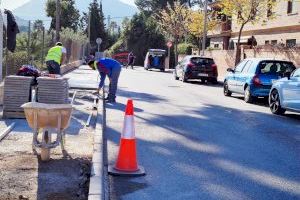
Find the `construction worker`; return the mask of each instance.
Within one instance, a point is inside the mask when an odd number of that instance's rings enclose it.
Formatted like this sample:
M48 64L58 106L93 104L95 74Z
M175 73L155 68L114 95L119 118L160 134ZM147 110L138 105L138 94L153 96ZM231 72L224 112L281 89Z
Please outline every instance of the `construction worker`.
M64 48L61 42L57 42L56 45L49 50L46 59L46 63L48 70L50 74L56 74L60 75L60 67L62 63L66 60L66 54L67 52L65 46Z
M97 90L97 94L99 94L100 90L104 85L106 77L107 75L108 77L110 82L109 87L109 92L108 96L105 100L109 103L115 103L116 101L116 95L118 83L118 81L122 66L119 62L113 59L107 58L102 58L100 59L95 61L93 60L89 61L88 65L93 69L95 70L97 69L100 74L101 79Z

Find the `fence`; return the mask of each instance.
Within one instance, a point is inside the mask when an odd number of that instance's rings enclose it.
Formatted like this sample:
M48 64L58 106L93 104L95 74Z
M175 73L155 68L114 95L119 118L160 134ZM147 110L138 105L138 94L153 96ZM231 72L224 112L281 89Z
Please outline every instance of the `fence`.
M39 23L34 23L28 22L28 26L20 26L20 32L17 36L17 42L16 49L14 53L10 52L6 49L6 43L4 40L3 59L3 77L10 75L16 74L17 71L22 65L27 64L33 65L41 70L45 70L45 58L49 49L55 45L55 35L53 31L46 31L43 25ZM72 35L61 34L61 41L67 50L67 58L66 63L72 63L82 59L84 52L85 40L78 40L78 38L73 39Z

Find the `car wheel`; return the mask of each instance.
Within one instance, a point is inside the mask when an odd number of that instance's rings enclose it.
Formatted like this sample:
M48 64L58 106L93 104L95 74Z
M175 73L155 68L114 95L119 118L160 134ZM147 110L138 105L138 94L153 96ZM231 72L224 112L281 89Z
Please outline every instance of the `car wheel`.
M161 72L164 72L166 70L164 69L160 69Z
M217 78L213 78L211 81L211 83L215 85L219 83L218 82Z
M224 84L224 95L227 96L231 96L232 94L232 93L229 89L227 81L225 81Z
M273 114L280 115L284 114L286 110L281 107L279 94L277 90L276 89L272 91L270 95L269 101L269 105L270 109Z
M174 73L174 78L175 80L179 80L179 76L178 78L177 73L175 69L173 73Z
M251 95L250 86L247 86L244 93L244 101L247 103L253 103L255 97L254 97Z
M202 84L205 84L206 80L202 78L203 79L200 79Z

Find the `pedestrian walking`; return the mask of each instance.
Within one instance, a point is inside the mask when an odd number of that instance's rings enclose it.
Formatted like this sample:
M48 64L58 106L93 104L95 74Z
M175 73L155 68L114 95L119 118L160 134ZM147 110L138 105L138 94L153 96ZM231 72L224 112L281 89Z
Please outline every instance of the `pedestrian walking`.
M46 58L46 63L48 70L49 73L52 74L56 74L60 75L60 66L65 62L66 58L66 53L67 53L66 49L61 42L57 42L56 45L49 50L47 55Z
M131 69L133 69L135 58L134 54L132 53L134 52L130 52L128 55L128 62L126 68L126 70L128 66L131 66Z
M97 94L99 94L100 90L104 85L106 77L107 75L110 81L109 86L109 93L106 99L105 100L109 103L115 103L116 101L116 95L118 84L118 80L120 75L121 69L121 64L117 61L113 59L107 58L102 58L98 60L93 60L89 61L88 65L93 69L95 70L97 69L99 73L101 78L100 79L99 86L97 90Z

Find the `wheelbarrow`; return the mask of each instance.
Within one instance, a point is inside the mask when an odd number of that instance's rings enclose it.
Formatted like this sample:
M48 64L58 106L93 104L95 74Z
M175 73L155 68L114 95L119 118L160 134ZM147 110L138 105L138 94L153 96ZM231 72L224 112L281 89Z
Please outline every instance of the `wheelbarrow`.
M48 161L50 158L50 149L55 148L61 144L62 153L64 154L65 150L64 146L65 144L65 131L68 127L70 122L72 110L72 105L68 104L46 104L34 102L23 104L22 107L24 110L27 121L29 125L33 130L33 134L32 149L36 154L36 147L41 148L41 161ZM52 142L52 134L56 134L56 140ZM42 133L41 137L39 137L39 133Z

